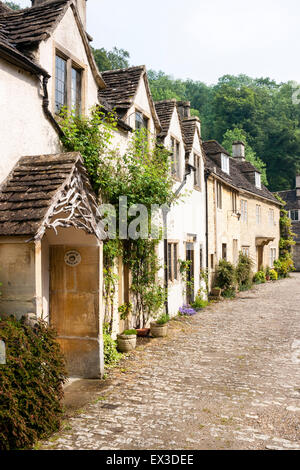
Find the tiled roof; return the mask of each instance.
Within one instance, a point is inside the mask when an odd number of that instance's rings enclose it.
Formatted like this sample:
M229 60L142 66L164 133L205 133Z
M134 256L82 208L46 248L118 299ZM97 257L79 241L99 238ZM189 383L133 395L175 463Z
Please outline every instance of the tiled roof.
M111 107L116 109L119 114L124 115L131 106L138 89L139 84L142 76L145 72L145 67L141 66L128 68L101 72L107 86L105 89L99 90L99 98L100 102Z
M207 142L203 142L203 147L206 154L206 167L213 173L227 183L237 189L242 189L278 204L278 201L270 191L262 184L261 189L259 189L246 178L245 174L251 167L253 171L257 171L250 162L239 162L234 159L234 157L230 157L230 173L228 174L222 171L221 166L221 159L220 154L225 153L229 155L227 151L216 141L209 141ZM215 151L219 148L219 152Z
M0 14L5 13L11 12L12 11L7 5L0 1Z
M159 132L161 131L161 126L151 94L147 77L146 68L145 66L138 66L121 69L101 72L107 88L100 89L98 95L101 104L108 109L115 109L119 118L123 118L133 104L141 79L144 78L146 88L153 117L156 127Z
M280 191L276 193L286 202L285 210L286 209L287 210L300 209L300 197L299 199L297 198L296 189L292 189L294 190Z
M176 99L170 99L172 100L167 100L155 102L155 107L161 124L162 130L162 131L159 137L165 137L168 133L170 126L170 125L174 110L176 106Z
M20 159L10 174L0 187L0 235L35 235L39 229L49 209L57 197L57 194L64 189L76 168L80 172L82 182L87 188L87 197L93 199L93 193L79 152L61 154L24 157Z
M188 154L192 151L192 147L193 147L195 133L197 129L197 118L193 117L186 119L181 121L181 122L184 138L186 149L186 153Z
M295 235L294 239L298 244L300 241L300 222L292 222L292 231L296 236Z
M70 0L56 0L51 2L17 11L13 11L2 14L0 13L0 27L1 25L5 28L9 41L19 49L22 50L22 48L34 45L47 38L53 30L65 12L70 3Z

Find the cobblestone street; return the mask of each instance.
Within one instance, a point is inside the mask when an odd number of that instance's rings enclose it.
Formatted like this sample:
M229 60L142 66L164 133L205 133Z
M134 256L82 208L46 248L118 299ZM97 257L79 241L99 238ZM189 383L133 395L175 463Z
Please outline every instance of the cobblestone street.
M300 274L293 274L290 279L258 286L250 291L239 294L238 299L213 304L193 318L171 321L171 333L167 339L153 341L140 347L116 369L110 372L106 383L87 406L69 419L61 432L42 444L42 449L152 449L300 449Z

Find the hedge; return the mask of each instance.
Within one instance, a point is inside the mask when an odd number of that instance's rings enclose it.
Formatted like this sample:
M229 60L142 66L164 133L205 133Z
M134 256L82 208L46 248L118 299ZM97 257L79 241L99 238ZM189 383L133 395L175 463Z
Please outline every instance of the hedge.
M0 450L30 449L36 440L47 437L59 429L62 411L63 384L67 378L64 359L59 346L55 339L55 331L43 322L38 322L34 329L15 319L11 317L0 321L0 339L6 343L6 365L0 365Z

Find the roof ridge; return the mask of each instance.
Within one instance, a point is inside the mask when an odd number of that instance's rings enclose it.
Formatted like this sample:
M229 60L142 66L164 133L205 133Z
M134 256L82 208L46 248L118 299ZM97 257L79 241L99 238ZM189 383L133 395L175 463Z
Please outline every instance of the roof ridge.
M140 65L142 66L135 66L124 68L108 70L101 72L103 74L110 73L114 73L123 72L137 70L146 70L146 66L144 65Z

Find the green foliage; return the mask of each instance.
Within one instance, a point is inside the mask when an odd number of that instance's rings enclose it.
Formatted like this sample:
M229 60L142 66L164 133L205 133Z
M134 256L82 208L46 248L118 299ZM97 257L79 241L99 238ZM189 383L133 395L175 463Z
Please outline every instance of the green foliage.
M135 132L124 156L112 149L112 135L117 123L114 114L105 114L100 108L92 108L90 117L81 117L63 110L61 117L61 124L64 134L62 140L66 149L70 151L79 151L83 157L95 192L101 195L101 200L114 206L119 220L119 198L126 195L128 207L138 204L143 204L151 215L152 205L169 205L176 201L176 197L173 191L173 184L169 169L169 152L164 148L157 146L146 131ZM106 321L112 321L113 301L118 278L114 271L115 259L121 256L131 272L131 292L135 298L134 305L136 320L138 328L146 324L149 318L158 312L164 304L166 292L157 282L157 273L160 268L156 251L158 240L153 240L147 237L136 240L120 240L117 232L117 238L104 243L104 284ZM128 217L129 225L135 217ZM151 228L151 216L147 222Z
M201 297L197 296L196 297L194 303L192 304L192 308L196 310L198 309L202 309L208 306L209 302L207 300L203 300Z
M156 321L157 324L159 325L163 325L169 322L170 320L170 318L168 314L162 314Z
M292 250L295 243L294 239L295 235L292 230L292 223L287 211L284 208L286 204L280 197L277 193L275 196L283 205L280 212L280 231L279 254L279 259L274 265L275 269L280 277L287 277L290 272L295 270L295 266L294 266Z
M216 272L216 285L221 288L225 290L225 291L233 289L235 287L236 283L235 266L234 268L233 264L226 260L222 259L217 267Z
M256 153L248 143L248 136L244 130L237 127L231 130L227 130L224 135L222 144L227 151L231 154L232 152L232 143L235 141L243 141L245 145L245 156L246 160L253 164L261 173L261 180L264 185L268 186L267 176L266 171L266 165L256 154Z
M254 275L253 280L254 283L259 284L266 283L266 275L264 271L259 271Z
M22 7L18 4L14 2L8 1L7 1L3 3L13 10L20 10L21 8Z
M161 72L149 71L148 75L152 92L155 100L160 100L173 98L191 101L191 107L196 110L202 122L202 133L204 140L215 139L221 142L228 139L227 131L237 135L237 130L243 133L243 138L247 143L247 157L258 169L262 169L260 158L266 164L268 176L269 186L271 191L293 188L295 176L300 167L300 106L293 104L292 95L294 90L291 82L278 84L268 78L253 79L245 75L234 76L228 75L221 77L216 85L208 86L202 82L189 80L178 80ZM266 182L263 169L263 183Z
M124 321L127 319L132 310L133 305L129 302L122 305L118 308L118 310L120 314L120 319Z
M36 440L46 437L59 429L62 412L61 400L63 396L63 384L66 379L65 363L53 329L41 321L35 330L11 317L0 321L0 337L6 344L7 365L0 365L0 450L26 449L31 448Z
M269 272L270 278L270 280L274 281L278 280L278 274L276 270L275 269L271 269Z
M100 71L114 70L116 69L129 68L129 63L130 55L128 51L114 47L111 51L107 51L107 50L103 48L99 49L92 49L97 66Z
M136 329L132 329L130 330L125 330L123 333L123 335L129 336L133 335L137 335L137 331Z
M103 331L104 353L104 359L105 367L107 368L115 366L119 361L122 357L122 354L117 351L117 343L111 338L110 331L110 325L108 324L104 324Z
M241 290L245 290L246 287L251 287L252 279L252 271L253 263L251 259L246 255L241 252L240 251L238 263L236 269L236 279L238 283L240 291Z
M229 299L232 299L236 297L236 293L235 288L227 288L229 289L225 289L222 293L222 297Z

